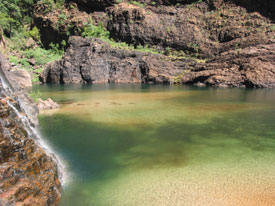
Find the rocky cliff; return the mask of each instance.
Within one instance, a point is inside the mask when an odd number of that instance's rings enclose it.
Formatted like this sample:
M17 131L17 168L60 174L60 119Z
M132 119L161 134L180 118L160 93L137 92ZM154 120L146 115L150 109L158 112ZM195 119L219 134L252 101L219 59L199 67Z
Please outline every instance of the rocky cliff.
M143 52L131 51L123 49L112 48L109 44L99 39L93 38L87 39L75 36L69 39L69 47L62 60L51 63L45 68L41 76L41 81L44 83L76 84L81 83L89 84L90 83L103 83L105 82L114 83L168 83L169 84L174 81L174 77L188 68L188 65L194 64L194 61L190 60L177 60L158 54L154 54Z
M198 64L191 70L185 73L181 78L180 82L187 84L194 84L214 86L225 87L236 87L259 88L275 88L275 43L271 44L261 44L259 45L236 50L231 50L223 53L211 60L203 64Z
M57 26L58 12L42 16L41 12L36 14L37 26L46 31L55 31L48 33L56 34L52 39L60 40L67 26L82 13L84 18L82 22L88 23L87 18L92 18L95 24L101 22L109 33L111 38L119 42L124 42L135 47L148 47L158 51L160 54L149 54L115 48L108 44L97 39L88 40L71 38L68 42L68 49L63 60L50 65L44 70L41 80L47 83L85 83L108 82L143 82L166 83L178 82L190 84L203 83L200 85L242 87L274 87L274 60L275 27L274 20L275 6L274 1L266 0L261 1L255 0L207 0L203 1L189 0L182 1L162 0L149 1L145 0L131 1L100 1L77 0L68 1L64 8L68 17L63 29ZM81 35L81 24L77 29L70 30L72 35Z
M20 85L13 81L14 77L10 71L9 63L0 55L0 143L0 206L20 206L46 206L57 205L60 198L61 186L59 173L56 160L54 156L47 153L42 147L38 136L35 132L35 127L37 123L37 110L32 102L28 98L24 91L20 90Z

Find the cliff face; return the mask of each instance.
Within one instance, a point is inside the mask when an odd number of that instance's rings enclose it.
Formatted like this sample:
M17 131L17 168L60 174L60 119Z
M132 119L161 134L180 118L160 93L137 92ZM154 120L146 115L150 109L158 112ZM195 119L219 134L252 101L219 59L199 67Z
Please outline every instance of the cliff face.
M11 82L6 78L12 78L12 74L7 74L9 69L8 64L1 55L0 62L0 73L1 77L0 82L0 206L7 206L19 205L30 206L46 206L57 205L60 198L61 185L59 179L57 164L53 157L49 156L39 144L39 140L36 134L34 133L33 128L36 123L36 115L34 111L38 111L34 109L33 114L30 112L28 116L23 112L27 111L31 111L32 103L28 101L26 96L23 91L18 90L16 83ZM30 108L24 108L24 105L29 105Z
M274 20L275 6L274 1L266 0L261 1L255 0L208 0L202 1L190 0L180 1L160 0L150 1L144 0L132 1L98 1L76 0L74 1L67 1L69 6L73 2L73 7L67 6L67 13L73 16L79 12L85 14L85 19L92 17L95 23L102 22L112 38L119 42L125 42L136 47L144 46L158 50L162 54L156 55L114 48L108 44L95 39L69 41L68 49L63 60L49 65L44 71L40 80L45 83L84 83L107 82L143 82L166 83L180 82L184 84L197 84L215 86L244 87L275 87L274 70L274 57L275 29ZM44 30L48 28L55 31L57 37L62 34L54 22L57 16L48 18L38 15L39 22L52 22L50 27L38 25ZM71 34L81 35L81 29ZM102 3L100 9L95 5Z
M195 63L191 60L181 60L181 61L170 59L162 55L139 52L113 48L108 44L98 39L93 38L89 39L85 39L80 37L71 37L69 41L69 47L65 55L62 60L49 64L43 72L41 76L41 81L45 83L55 83L68 84L72 83L76 84L81 83L101 83L105 82L122 83L167 83L169 84L174 81L174 77L189 67L187 66Z

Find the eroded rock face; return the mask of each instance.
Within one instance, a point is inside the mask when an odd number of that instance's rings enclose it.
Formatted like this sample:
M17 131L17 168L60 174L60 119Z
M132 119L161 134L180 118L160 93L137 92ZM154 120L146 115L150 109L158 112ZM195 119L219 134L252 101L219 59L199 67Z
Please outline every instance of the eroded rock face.
M274 20L274 2L270 0L206 0L202 1L190 0L159 0L151 1L145 0L129 1L125 0L116 2L103 3L104 10L95 7L95 11L87 6L87 12L82 14L92 16L96 23L102 22L110 33L110 37L116 40L128 43L136 47L143 46L156 49L168 56L142 53L113 48L99 40L90 41L79 38L73 38L68 42L69 48L62 60L48 65L41 76L41 82L46 83L58 83L65 84L74 83L129 82L172 83L174 78L182 77L185 70L192 70L195 76L186 77L181 83L195 83L220 86L272 87L273 75L269 71L273 65L272 60L268 58L263 61L256 55L249 56L247 49L257 50L259 56L266 53L258 49L263 45L269 45L273 44L275 33ZM235 61L243 62L245 68L251 68L241 72L235 69ZM211 78L203 77L209 71L217 73L218 69L222 70L222 75ZM190 57L197 58L198 63L202 59L209 61L205 64L197 64ZM79 6L93 1L76 1ZM171 59L168 55L183 58L178 60ZM68 14L74 13L70 10L77 10L77 6L72 9L68 9ZM260 79L257 75L260 71L264 74ZM79 36L81 33L72 33ZM58 16L57 12L53 20ZM42 16L42 20L48 19ZM222 59L227 59L223 63Z
M30 109L21 109L26 103L31 107L36 107L30 101L29 103L20 85L15 84L17 79L13 78L14 73L9 72L9 65L0 54L0 140L0 206L57 206L61 195L61 184L59 180L59 174L57 164L53 157L49 156L38 144L36 135L29 129L35 125L35 116L30 117L38 113L32 114ZM29 116L24 113L26 111L30 111ZM28 126L26 126L26 122L29 122ZM23 116L25 120L25 124L23 121ZM9 90L6 86L10 86ZM9 82L9 79L14 80ZM32 110L37 112L37 109ZM3 86L5 83L5 90Z
M171 48L179 51L183 51L188 54L193 54L208 58L212 58L220 53L237 47L239 48L266 43L274 37L274 31L270 19L266 18L255 12L247 12L246 8L238 6L228 1L208 1L197 4L188 4L181 6L162 6L158 7L152 6L148 6L142 7L127 3L122 3L108 9L108 13L109 19L107 28L110 32L112 38L135 45L148 45L157 47L161 49Z
M203 4L196 7L185 8L165 7L159 7L144 8L134 5L126 3L122 3L114 7L110 8L108 13L109 19L107 28L110 32L111 37L117 40L126 42L137 46L140 45L144 46L145 45L155 46L160 49L171 48L178 50L185 50L186 52L195 53L195 52L203 54L205 56L215 53L215 45L207 38L210 34L206 27L204 12L208 11L208 7Z
M212 60L204 64L199 64L193 69L185 74L182 79L182 83L189 84L203 84L211 86L230 87L237 87L260 88L275 88L275 42L270 44L258 45L253 47L249 47L242 49L230 51L223 53L219 56Z
M102 83L106 82L121 83L147 82L148 83L172 83L174 77L189 67L189 65L195 63L191 60L173 61L167 57L159 55L113 48L106 43L98 39L93 38L89 39L85 39L80 37L72 37L69 41L69 46L62 60L51 63L42 71L41 80L44 83L76 84L83 83Z

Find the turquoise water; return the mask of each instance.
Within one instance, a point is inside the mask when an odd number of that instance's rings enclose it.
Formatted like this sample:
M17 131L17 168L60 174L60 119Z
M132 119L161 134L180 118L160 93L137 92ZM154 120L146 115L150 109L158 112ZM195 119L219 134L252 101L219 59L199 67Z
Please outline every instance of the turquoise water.
M33 90L39 90L44 97L50 97L62 105L60 109L42 112L39 117L42 132L46 139L65 160L69 174L69 181L64 190L60 206L121 206L182 205L186 206L245 205L275 205L275 90L218 89L212 88L199 88L179 86L133 85L94 85L92 86L37 86Z

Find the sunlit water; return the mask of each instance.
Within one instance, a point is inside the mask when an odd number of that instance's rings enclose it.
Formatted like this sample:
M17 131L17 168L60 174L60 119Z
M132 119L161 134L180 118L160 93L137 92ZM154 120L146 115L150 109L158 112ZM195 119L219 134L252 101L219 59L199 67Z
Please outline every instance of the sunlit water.
M65 187L60 206L178 206L275 206L275 90L216 89L175 86L125 85L94 85L92 86L39 86L35 88L40 90L44 97L50 97L63 105L60 109L41 113L40 118L41 129L44 135L52 145L63 157L67 162L71 178L70 183Z

